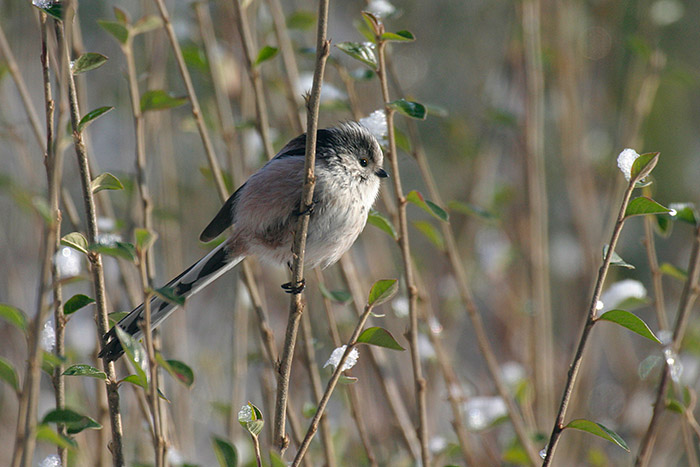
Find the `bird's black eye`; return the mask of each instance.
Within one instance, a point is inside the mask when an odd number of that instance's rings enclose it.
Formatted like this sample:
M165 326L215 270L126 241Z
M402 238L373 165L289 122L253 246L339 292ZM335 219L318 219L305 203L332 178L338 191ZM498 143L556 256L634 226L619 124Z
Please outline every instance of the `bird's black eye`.
M363 167L367 167L368 163L368 160L365 158L361 158L360 161L360 165Z

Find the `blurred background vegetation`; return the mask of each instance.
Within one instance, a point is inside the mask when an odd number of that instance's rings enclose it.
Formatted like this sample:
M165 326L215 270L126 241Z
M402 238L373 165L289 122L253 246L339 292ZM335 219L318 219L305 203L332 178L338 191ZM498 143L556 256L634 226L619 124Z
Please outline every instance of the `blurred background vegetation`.
M649 191L662 204L700 200L700 46L700 3L675 0L633 1L543 1L540 6L543 137L546 236L540 246L530 238L533 208L528 185L528 131L533 131L523 18L523 1L393 1L394 11L384 20L389 30L411 30L416 42L391 44L392 94L428 105L429 117L415 126L440 192L488 335L523 413L538 450L545 445L590 298L603 246L608 240L625 182L616 165L616 156L625 147L662 153ZM246 291L233 272L215 283L162 325L163 353L191 365L197 379L191 390L165 379L172 457L202 466L215 464L212 435L232 440L246 463L252 458L249 440L229 415L250 400L272 417L274 379L262 353L258 328ZM429 445L437 464L465 464L450 422L458 415L469 429L470 448L481 465L522 462L511 426L497 407L495 421L468 404L474 397L495 395L448 262L440 250L439 221L409 205L409 220L424 222L410 230L413 258L420 274L419 291L424 317L419 341L427 387ZM256 110L231 1L169 1L167 5L227 181L244 179L267 160L255 126ZM131 242L141 216L135 180L134 130L124 56L117 42L97 22L115 19L115 5L135 20L159 13L152 1L120 0L116 2L81 2L72 29L74 56L94 51L110 58L103 66L77 77L82 114L105 105L115 109L92 124L86 134L95 173L112 172L124 183L126 189L97 194L101 231ZM565 432L556 462L560 465L618 465L631 463L650 418L661 366L644 375L639 368L661 356L661 347L611 324L595 327L569 417L593 419L615 429L629 444L632 454L582 432ZM188 103L171 109L145 112L148 183L154 206L156 284L161 285L207 252L197 236L220 206ZM47 193L42 150L34 137L5 56L0 55L0 256L0 301L36 315L43 223L32 200ZM352 371L364 423L380 465L411 465L414 457L389 410L377 378L393 379L410 417L414 419L413 383L408 352L383 351L383 376L375 373L360 348L360 362ZM383 106L377 79L368 69L333 46L324 84L320 128L367 115ZM25 1L0 0L0 22L33 105L44 122L38 11ZM164 31L158 26L133 41L140 93L162 89L174 97L186 94ZM402 276L400 250L387 234L370 224L350 252L363 294L376 279ZM613 268L606 284L630 278L642 282L650 296L634 310L656 331L660 328L654 311L651 275L644 243L644 218L628 221L617 252L637 269ZM288 106L281 53L259 65L275 151L298 133L297 118ZM314 58L316 3L300 0L283 4L301 83L294 93L302 112L301 94L311 86ZM334 347L323 308L330 305L345 341L357 319L352 304L324 303L316 276L308 270L307 311L311 318L315 359L322 364ZM338 465L363 465L368 461L350 415L346 389L334 394L328 415ZM697 437L690 436L677 414L666 414L653 452L657 465L697 465ZM84 230L80 182L65 118L59 127L59 151L65 151L62 234ZM289 301L278 285L287 281L285 270L254 264L254 271L279 348L284 332ZM140 302L137 269L121 260L105 258L109 311L127 311ZM387 2L332 1L328 34L333 44L363 40L361 10L387 8ZM128 464L151 462L150 440L133 390L121 388ZM96 331L90 306L74 314L66 328L67 363L95 363ZM543 349L533 305L535 275L531 263L534 249L548 256L547 292L551 293L552 350ZM655 237L659 261L686 270L694 231L685 223ZM428 191L412 152L419 149L406 119L397 117L404 190ZM0 385L0 465L11 462L18 400L9 385ZM97 408L102 382L88 378L68 378L66 403L106 423ZM278 45L267 1L244 2L257 49ZM697 389L700 321L692 315L680 357L684 369L678 384ZM292 401L304 428L314 400L300 346L292 376ZM23 375L27 349L22 333L0 321L0 354ZM405 344L407 301L404 290L373 319ZM111 462L95 431L78 434L77 466ZM84 258L62 248L57 255L76 259L63 273L84 278L65 285L64 298L79 293L93 296ZM461 411L455 415L447 401L448 389L429 335L442 341L446 361L457 377ZM219 123L212 73L217 73L236 122L232 134ZM552 357L549 405L537 395L536 365ZM664 275L665 305L672 324L683 282ZM207 56L196 7L209 13L215 48ZM323 272L326 289L348 291L338 265ZM38 418L54 406L50 380L42 379ZM386 182L376 209L390 217L391 184ZM319 439L310 452L311 465L323 463ZM40 442L35 459L43 458L56 448ZM263 446L269 450L269 435L262 435Z

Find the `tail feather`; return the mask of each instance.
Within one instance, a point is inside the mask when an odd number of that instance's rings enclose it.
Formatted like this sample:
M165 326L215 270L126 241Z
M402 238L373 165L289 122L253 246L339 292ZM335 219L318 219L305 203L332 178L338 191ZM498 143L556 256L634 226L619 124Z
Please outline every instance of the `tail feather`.
M198 292L243 260L243 256L232 254L227 247L227 242L224 242L164 286L172 289L177 296L186 299ZM144 318L144 305L143 302L115 325L136 338L141 336L141 322ZM158 297L154 297L150 300L151 316L151 327L154 328L177 308L177 304L163 300ZM107 341L98 356L107 362L117 360L124 352L114 327L104 336Z

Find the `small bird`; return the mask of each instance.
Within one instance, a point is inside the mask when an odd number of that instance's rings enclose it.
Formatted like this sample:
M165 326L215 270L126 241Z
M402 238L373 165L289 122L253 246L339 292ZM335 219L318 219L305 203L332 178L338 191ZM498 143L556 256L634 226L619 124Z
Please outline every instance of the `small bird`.
M310 267L326 267L336 262L353 244L366 224L368 213L378 195L381 178L387 177L387 172L382 168L383 156L379 143L368 129L356 122L348 122L335 127L318 130L315 166L316 183L311 207L300 207L305 158L306 133L296 137L231 195L199 237L202 242L209 242L230 228L228 239L165 285L178 296L186 299L198 292L248 256L253 255L266 262L291 266L293 236L299 215L310 215L305 254L305 264ZM134 337L140 337L145 308L142 303L115 325ZM156 326L176 309L177 304L155 297L150 300L152 328ZM113 327L105 336L106 343L98 356L108 361L115 361L124 351ZM289 293L301 293L302 285L283 284Z

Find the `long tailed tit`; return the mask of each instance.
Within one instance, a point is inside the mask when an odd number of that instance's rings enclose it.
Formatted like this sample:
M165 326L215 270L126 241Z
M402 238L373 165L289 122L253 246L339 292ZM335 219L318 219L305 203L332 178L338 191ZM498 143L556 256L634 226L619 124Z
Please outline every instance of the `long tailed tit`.
M201 290L249 255L254 255L266 262L291 265L293 236L298 216L305 213L310 215L304 262L310 267L326 267L336 262L349 249L365 226L368 213L379 192L381 178L388 177L382 166L383 155L377 140L365 127L356 123L344 123L337 127L318 130L315 170L316 181L313 206L309 209L300 206L304 164L306 135L299 136L290 141L277 155L254 174L227 200L200 236L201 242L211 241L230 227L229 237L217 247L167 284L177 295L186 299ZM140 323L143 319L144 306L140 304L116 325L137 338L141 333ZM177 305L157 298L151 299L152 327L156 326L174 311ZM121 356L124 351L113 327L106 336L108 341L99 356L111 362Z

